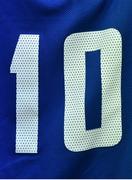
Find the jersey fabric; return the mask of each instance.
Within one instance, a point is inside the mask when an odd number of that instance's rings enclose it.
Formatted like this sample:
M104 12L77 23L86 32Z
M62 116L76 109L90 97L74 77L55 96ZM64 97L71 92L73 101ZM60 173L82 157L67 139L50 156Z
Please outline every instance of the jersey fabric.
M1 0L0 3L0 178L103 178L132 178L132 23L131 19L132 15L132 0L35 0L24 0L20 1L16 0ZM74 83L78 81L86 75L85 100L85 109L86 131L91 133L92 129L102 128L102 101L103 95L109 98L111 89L116 87L117 78L112 78L109 85L107 77L108 69L100 70L108 67L118 69L117 65L121 67L117 73L120 81L121 80L121 97L117 92L114 97L120 97L121 107L117 105L118 100L110 98L111 104L113 103L113 110L108 118L109 122L115 122L113 135L110 140L108 131L104 132L107 136L103 136L103 131L98 137L96 134L90 138L91 142L88 146L89 139L85 138L85 132L82 136L81 142L76 148L76 133L80 138L80 133L75 130L81 127L81 124L70 125L71 120L68 116L73 117L76 111L76 121L80 116L80 107L78 104L80 96L75 96L75 103L66 105L72 101L75 94L71 94ZM38 133L38 139L36 143L34 133L30 135L31 141L25 152L19 148L26 141L22 126L18 127L19 126L16 122L18 117L22 119L26 117L25 121L31 118L30 126L25 131ZM86 65L86 74L79 69L85 68L80 65L73 64L72 60L80 58L80 62L82 58L80 48L86 48L91 43L91 52L86 50L84 57L87 60ZM107 50L115 45L119 51L110 49L104 56L100 56L101 51L97 48L93 49L97 44L102 45L103 50ZM117 56L117 64L113 61L108 65L107 61L113 52L113 59ZM76 95L81 94L80 88L82 85L78 83L79 87L74 88ZM106 95L103 94L103 88L102 83L107 82ZM25 58L27 64L18 67L18 60L24 62ZM22 112L25 105L20 106L26 102L28 103L27 112ZM30 78L26 87L25 80L29 71ZM30 96L23 95L22 92L26 89ZM38 129L35 121L33 117L38 117ZM73 107L73 114L69 116L70 107ZM90 33L85 35L86 32L95 32L93 37ZM39 67L35 64L37 57L39 62ZM106 114L110 111L104 105ZM103 33L96 36L96 31ZM103 58L102 63L100 68L100 59ZM37 142L37 152L34 148ZM20 73L20 79L16 79ZM76 72L79 76L74 77ZM91 40L94 36L98 38ZM81 46L84 41L86 45ZM109 29L109 36L106 31ZM101 83L101 74L103 78ZM117 108L119 112L117 117ZM106 139L109 138L110 143ZM109 42L112 42L109 47ZM19 131L16 132L17 127Z

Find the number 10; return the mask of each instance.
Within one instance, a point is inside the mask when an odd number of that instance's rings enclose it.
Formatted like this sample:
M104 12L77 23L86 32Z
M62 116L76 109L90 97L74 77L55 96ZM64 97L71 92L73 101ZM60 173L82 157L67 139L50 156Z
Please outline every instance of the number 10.
M122 40L119 31L112 29L107 29L107 30L91 32L77 33L71 35L66 38L64 45L64 68L65 90L65 104L64 127L64 139L65 145L69 150L77 152L79 151L83 151L99 147L107 147L116 145L120 141L122 136L121 97L121 77L122 55ZM16 145L16 153L37 153L38 145L38 121L39 77L39 35L20 35L13 58L10 70L11 73L16 73ZM100 49L101 53L100 57L101 69L102 99L101 128L90 130L86 130L85 117L85 75L86 71L85 66L85 52L92 52Z

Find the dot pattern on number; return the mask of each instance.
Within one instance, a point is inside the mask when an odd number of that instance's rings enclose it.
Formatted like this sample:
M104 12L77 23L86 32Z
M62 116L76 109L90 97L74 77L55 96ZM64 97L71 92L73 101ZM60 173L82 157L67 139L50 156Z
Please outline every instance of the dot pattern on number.
M16 87L16 93L17 91L16 100L16 152L19 153L37 153L38 133L38 57L39 39L39 35L20 35L15 51L13 58L13 60L11 66L11 73L16 73L17 82Z
M64 49L64 66L65 88L65 107L64 130L64 136L65 144L68 149L72 151L83 151L99 147L107 147L116 145L121 139L122 134L121 113L121 77L122 55L122 40L119 31L112 29L107 29L107 30L91 32L77 33L71 35L65 40ZM94 129L90 130L86 130L85 115L85 52L94 51L101 49L100 57L101 71L102 97L101 128Z

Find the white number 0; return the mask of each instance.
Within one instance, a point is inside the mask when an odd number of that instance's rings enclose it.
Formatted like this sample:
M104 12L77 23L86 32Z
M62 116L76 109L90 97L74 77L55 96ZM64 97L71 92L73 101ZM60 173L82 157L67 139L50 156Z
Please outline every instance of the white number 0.
M76 33L71 35L66 39L65 43L64 54L65 58L64 62L65 86L65 123L64 127L65 132L64 134L65 144L69 150L74 151L81 151L88 150L93 148L102 147L112 146L116 144L120 141L122 135L121 114L121 77L122 45L120 33L114 29L109 29L107 30L94 32ZM102 103L102 110L101 115L102 117L101 128L90 130L86 130L85 119L85 72L85 52L95 51L100 49L101 53L100 59L101 65Z

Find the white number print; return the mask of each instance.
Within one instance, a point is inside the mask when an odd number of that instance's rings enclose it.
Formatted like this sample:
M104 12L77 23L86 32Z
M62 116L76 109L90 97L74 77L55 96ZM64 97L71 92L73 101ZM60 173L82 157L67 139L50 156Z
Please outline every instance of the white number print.
M113 146L119 143L121 139L122 135L122 131L121 100L121 78L122 56L122 41L120 33L115 29L110 29L99 31L91 32L77 33L73 34L66 38L64 45L64 66L65 88L65 106L64 129L64 139L66 147L70 150L75 152L88 150L99 147L106 147ZM85 52L90 52L100 50L101 76L102 101L101 124L101 128L94 129L90 130L86 130L85 115L85 75L86 71L85 66Z
M38 77L38 62L39 40L39 35L28 35L24 34L26 35L20 35L15 51L12 62L10 70L11 73L16 73L16 82L17 80L16 89L16 141L16 153L37 153L38 135L38 89L39 87L38 82L39 84Z

